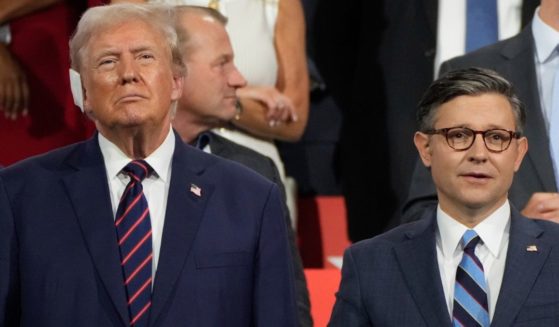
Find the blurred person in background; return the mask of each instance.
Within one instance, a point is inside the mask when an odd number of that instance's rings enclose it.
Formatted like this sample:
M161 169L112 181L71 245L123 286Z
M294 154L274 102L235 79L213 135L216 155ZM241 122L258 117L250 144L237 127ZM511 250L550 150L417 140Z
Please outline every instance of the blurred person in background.
M93 133L93 125L74 105L70 91L68 76L69 63L68 42L80 16L87 6L99 5L102 1L38 0L20 0L16 1L0 1L0 164L8 165L33 155L84 139Z

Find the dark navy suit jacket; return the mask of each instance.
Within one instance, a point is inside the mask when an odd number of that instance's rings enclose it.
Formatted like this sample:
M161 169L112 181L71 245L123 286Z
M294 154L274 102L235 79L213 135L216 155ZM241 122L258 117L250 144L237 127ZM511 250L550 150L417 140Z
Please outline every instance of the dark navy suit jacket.
M279 187L283 199L285 199L285 189L276 166L271 159L253 150L229 140L212 132L206 131L203 135L207 135L212 154L237 162L253 170L274 183ZM286 223L290 249L290 253L293 259L293 264L296 288L296 300L298 316L298 326L312 327L313 323L310 311L310 302L304 270L297 245L296 237L292 227L289 213L284 200L284 219Z
M240 165L209 155L182 143L177 135L158 269L154 280L150 326L294 326L296 313L293 276L280 194L276 185ZM4 169L0 172L0 326L127 326L127 309L105 168L96 136L88 141L67 147ZM189 191L192 183L201 188L201 197Z
M436 255L436 220L434 211L427 210L424 217L418 221L406 224L372 239L357 243L346 250L342 271L342 280L329 326L430 326L452 326L444 295ZM548 221L530 220L522 216L513 208L511 216L510 237L503 279L491 325L495 327L526 326L559 326L559 225ZM534 245L537 251L528 251L527 248Z

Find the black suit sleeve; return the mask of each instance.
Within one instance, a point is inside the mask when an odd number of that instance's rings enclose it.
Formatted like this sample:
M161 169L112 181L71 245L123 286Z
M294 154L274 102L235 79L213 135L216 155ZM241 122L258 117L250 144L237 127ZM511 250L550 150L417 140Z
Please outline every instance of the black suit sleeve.
M18 259L17 244L14 219L5 189L1 177L0 180L0 326L20 326L20 304L19 294Z

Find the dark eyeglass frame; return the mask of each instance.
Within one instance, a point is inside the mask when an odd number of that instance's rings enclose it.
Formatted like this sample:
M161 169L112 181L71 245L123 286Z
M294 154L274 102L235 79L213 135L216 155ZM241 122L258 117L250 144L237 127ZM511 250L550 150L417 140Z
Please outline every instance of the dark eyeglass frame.
M445 128L428 130L423 133L430 135L434 135L438 134L444 136L448 146L456 151L465 151L471 148L475 141L476 137L478 134L482 135L483 142L487 150L494 153L499 153L505 151L509 148L513 138L518 139L522 136L520 132L512 131L498 128L481 131L475 130L465 127L452 127L448 128ZM448 136L450 131L458 129L470 131L473 135L470 143L467 147L463 148L455 148L451 143ZM491 149L488 145L486 139L487 134L495 131L506 132L510 135L508 142L499 150Z

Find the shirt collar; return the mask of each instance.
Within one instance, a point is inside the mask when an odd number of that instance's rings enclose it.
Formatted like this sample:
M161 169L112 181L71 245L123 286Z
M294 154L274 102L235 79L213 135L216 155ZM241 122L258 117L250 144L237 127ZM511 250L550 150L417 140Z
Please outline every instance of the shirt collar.
M171 128L167 136L163 142L154 152L144 159L153 169L157 176L162 179L163 182L167 182L170 172L175 145L175 136ZM99 133L98 136L99 144L104 161L109 180L116 177L127 164L132 160L128 157L113 143Z
M535 13L532 22L532 31L535 43L536 51L536 57L539 63L544 63L552 58L553 58L554 51L559 43L559 31L557 31L542 21L539 15L540 8L538 8Z
M503 205L496 210L489 216L473 228L489 251L494 257L498 257L501 249L500 245L503 237L510 227L510 205L508 199ZM452 256L459 248L460 241L465 231L470 228L463 225L443 211L439 205L437 209L437 223L443 256L446 257Z

